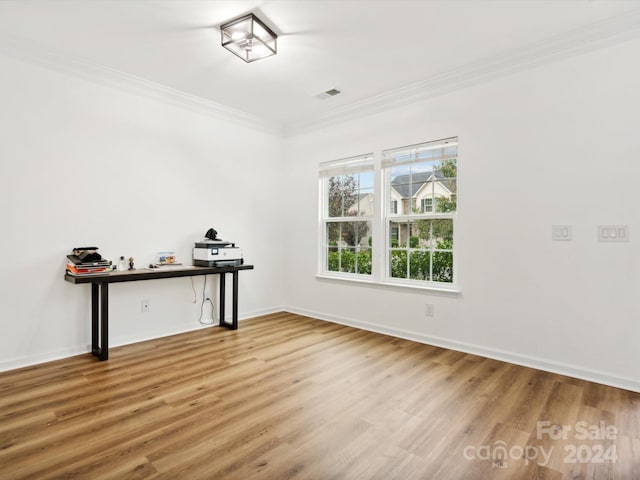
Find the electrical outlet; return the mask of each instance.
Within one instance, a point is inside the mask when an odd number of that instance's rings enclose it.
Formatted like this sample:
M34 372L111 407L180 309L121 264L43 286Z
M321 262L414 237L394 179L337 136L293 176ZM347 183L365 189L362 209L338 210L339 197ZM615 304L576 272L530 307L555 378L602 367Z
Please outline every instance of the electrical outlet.
M434 317L434 305L432 304L426 304L425 312L425 316L428 317Z
M148 313L150 310L150 305L149 300L142 300L141 303L141 309L142 313Z

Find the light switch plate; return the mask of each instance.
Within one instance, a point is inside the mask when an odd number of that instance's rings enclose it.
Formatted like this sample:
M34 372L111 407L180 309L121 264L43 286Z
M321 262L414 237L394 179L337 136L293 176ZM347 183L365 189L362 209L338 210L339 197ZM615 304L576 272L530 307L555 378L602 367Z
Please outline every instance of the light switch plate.
M572 227L569 225L552 225L552 241L572 241Z
M598 227L598 242L629 242L629 229L627 225L602 225Z

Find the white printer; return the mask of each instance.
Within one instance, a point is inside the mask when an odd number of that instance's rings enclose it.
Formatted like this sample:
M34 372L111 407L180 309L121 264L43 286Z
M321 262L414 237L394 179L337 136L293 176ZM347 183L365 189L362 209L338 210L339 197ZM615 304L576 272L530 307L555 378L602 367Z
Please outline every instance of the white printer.
M234 245L234 243L222 240L217 238L217 232L213 229L209 229L205 235L205 237L201 242L196 242L193 251L193 264L196 266L205 266L209 267L216 266L238 266L243 264L242 250Z

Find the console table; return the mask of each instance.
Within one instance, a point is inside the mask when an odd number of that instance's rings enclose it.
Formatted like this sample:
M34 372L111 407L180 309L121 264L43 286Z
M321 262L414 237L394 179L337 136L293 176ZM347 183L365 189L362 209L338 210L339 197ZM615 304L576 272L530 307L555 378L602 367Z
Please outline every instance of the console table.
M108 359L108 287L110 283L116 283L157 279L206 275L220 275L219 290L219 309L220 325L232 329L238 329L238 271L254 269L253 265L236 266L205 267L191 266L179 267L173 266L125 271L117 271L101 274L81 276L65 273L65 280L75 284L91 284L92 298L92 312L91 316L92 336L92 354L103 361ZM226 274L231 274L233 283L232 296L232 320L229 324L225 319L225 310Z

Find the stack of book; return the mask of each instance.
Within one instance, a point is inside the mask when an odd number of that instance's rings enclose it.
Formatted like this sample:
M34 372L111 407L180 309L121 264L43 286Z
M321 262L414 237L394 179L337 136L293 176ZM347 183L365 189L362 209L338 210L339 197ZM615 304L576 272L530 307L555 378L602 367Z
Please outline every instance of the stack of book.
M97 251L99 247L79 247L73 249L72 254L67 255L66 271L73 275L91 275L107 273L113 270L112 262L103 258Z

